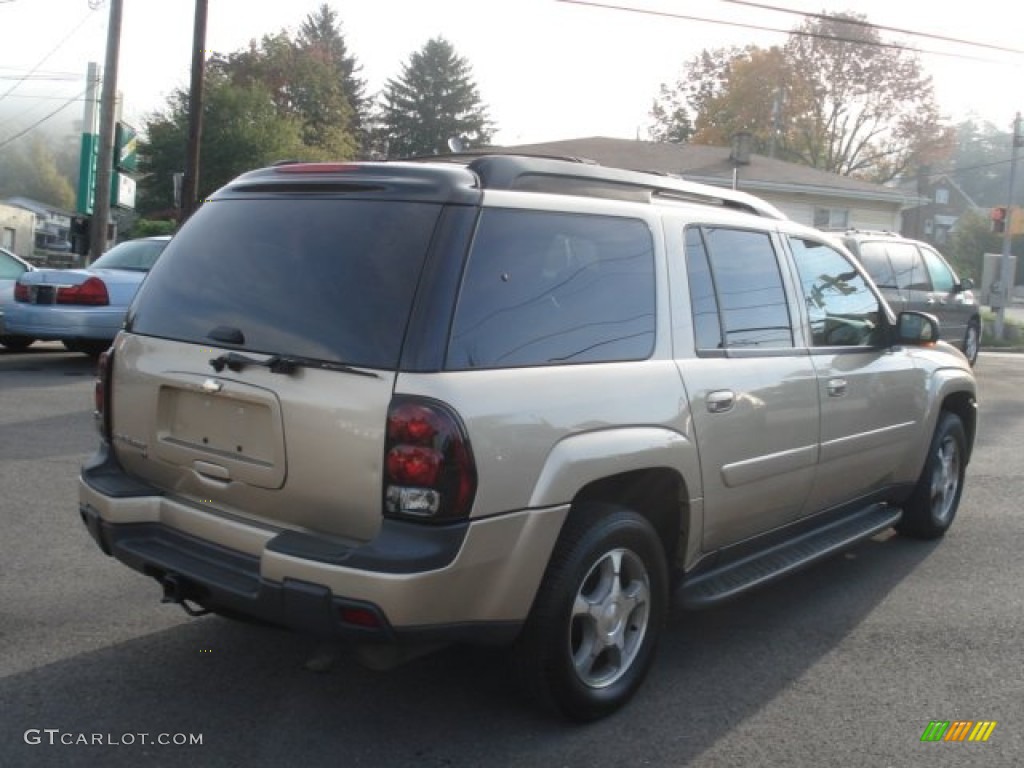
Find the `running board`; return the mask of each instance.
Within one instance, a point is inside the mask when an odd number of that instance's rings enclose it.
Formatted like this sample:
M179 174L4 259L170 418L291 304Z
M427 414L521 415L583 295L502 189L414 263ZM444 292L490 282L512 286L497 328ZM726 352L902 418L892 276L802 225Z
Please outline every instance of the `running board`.
M734 597L748 590L800 569L893 526L902 517L902 510L883 504L877 504L823 527L814 529L797 537L742 559L700 574L685 582L678 599L685 608L704 608Z

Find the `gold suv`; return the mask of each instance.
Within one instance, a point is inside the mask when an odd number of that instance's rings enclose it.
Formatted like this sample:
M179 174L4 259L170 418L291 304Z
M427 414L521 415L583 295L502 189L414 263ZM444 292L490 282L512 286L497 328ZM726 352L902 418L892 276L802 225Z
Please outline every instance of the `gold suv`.
M572 720L593 720L619 708L636 692L651 665L673 590L686 607L710 606L893 526L913 536L941 537L955 517L975 432L975 381L963 355L941 342L932 316L892 312L850 253L754 197L668 178L567 161L516 156L477 156L451 162L281 165L243 175L216 193L176 235L143 285L110 352L102 359L95 397L101 445L80 475L80 516L103 551L161 583L165 599L199 612L245 617L399 651L444 641L508 644L526 689Z

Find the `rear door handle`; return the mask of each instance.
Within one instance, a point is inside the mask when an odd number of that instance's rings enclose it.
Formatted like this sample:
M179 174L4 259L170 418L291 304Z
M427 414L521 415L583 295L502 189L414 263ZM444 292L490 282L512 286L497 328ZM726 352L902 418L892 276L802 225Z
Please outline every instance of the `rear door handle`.
M706 404L707 410L711 413L721 413L729 411L733 408L735 401L735 394L729 390L720 390L709 393L706 398Z
M840 378L833 379L830 379L827 383L827 389L829 397L840 397L845 396L847 389L847 380Z

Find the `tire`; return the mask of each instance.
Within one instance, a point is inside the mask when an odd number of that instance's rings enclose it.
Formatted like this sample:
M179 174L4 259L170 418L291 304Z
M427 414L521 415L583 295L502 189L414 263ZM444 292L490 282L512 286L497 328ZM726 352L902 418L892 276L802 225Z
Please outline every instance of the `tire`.
M905 505L902 519L896 526L896 530L905 535L923 539L935 539L944 535L954 520L962 493L966 461L966 439L961 419L951 412L943 411L940 416L922 473L910 498Z
M0 345L12 351L21 351L28 348L36 340L31 337L9 335L5 336L0 336Z
M666 556L661 541L648 520L630 510L615 506L593 504L573 510L555 548L523 632L514 651L518 680L538 703L574 721L587 722L609 715L627 703L643 682L653 660L666 613L668 586Z
M972 319L969 323L966 331L963 343L963 351L968 360L969 364L973 367L975 365L980 349L980 339L981 335L980 326L978 320Z
M104 340L79 339L75 340L62 340L63 345L69 352L81 353L93 358L97 358L110 347L112 341Z

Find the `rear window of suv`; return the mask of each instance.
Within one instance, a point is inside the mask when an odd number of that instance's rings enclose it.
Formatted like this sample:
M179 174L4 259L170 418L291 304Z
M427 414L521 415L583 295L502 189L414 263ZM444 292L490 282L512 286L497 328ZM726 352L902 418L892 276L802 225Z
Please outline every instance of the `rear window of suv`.
M206 203L173 240L144 284L132 311L131 330L135 333L202 344L217 343L209 334L216 328L237 329L244 338L242 349L270 354L285 354L375 368L396 368L415 289L440 210L437 204L372 200L304 199L232 199Z

